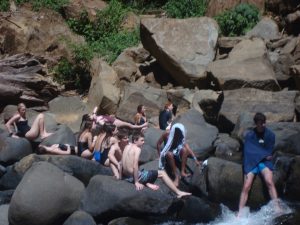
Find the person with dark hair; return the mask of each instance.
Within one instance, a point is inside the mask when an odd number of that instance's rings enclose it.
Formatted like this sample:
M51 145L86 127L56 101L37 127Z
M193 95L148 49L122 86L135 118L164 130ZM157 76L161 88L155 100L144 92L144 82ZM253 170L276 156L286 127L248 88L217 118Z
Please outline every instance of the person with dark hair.
M48 133L45 128L45 121L44 114L40 113L35 119L31 127L28 125L28 121L26 117L26 106L24 103L20 103L17 107L17 112L13 117L9 119L5 125L8 131L10 136L16 138L20 137L24 137L31 141L35 139L40 136L42 140L43 139L51 135L53 133ZM12 132L11 128L13 125L17 128L17 132L16 133Z
M146 113L145 114L146 108L144 105L138 105L137 110L137 112L135 116L134 117L134 124L137 125L141 125L147 122Z
M162 110L159 114L159 126L161 130L166 130L166 129L169 125L171 122L172 118L172 114L173 106L172 102L168 101L165 105L164 110Z
M130 182L134 184L137 191L142 190L145 186L153 190L158 190L159 186L154 184L157 178L161 178L168 187L176 194L178 198L185 196L191 195L191 193L181 191L174 185L172 181L168 176L165 171L161 170L143 170L139 171L139 167L138 163L141 151L141 147L143 146L144 142L144 135L141 133L133 134L132 139L133 143L126 146L123 153L122 160L122 174L125 179Z
M256 113L254 117L255 128L251 130L245 135L244 144L244 157L243 162L244 182L240 197L239 205L239 209L238 216L240 216L242 210L246 204L248 196L250 190L254 179L257 174L261 174L267 186L270 196L272 200L276 200L276 207L279 208L277 198L277 192L273 180L273 169L272 156L273 150L275 143L275 134L269 129L265 127L266 120L266 116L261 113Z
M93 111L92 115L90 115L90 117L94 122L94 123L102 125L106 123L109 123L114 125L119 128L120 127L127 127L133 129L142 129L147 127L148 125L148 123L146 121L144 124L140 125L135 125L121 120L112 115L98 115L97 113L98 109L96 106L95 109Z
M157 143L157 151L160 156L159 165L160 170L165 168L166 161L171 168L172 174L175 178L174 182L175 186L179 186L179 180L180 176L185 177L189 176L191 174L186 173L186 166L188 157L192 157L195 161L196 165L199 166L200 164L194 153L190 147L185 140L186 133L184 125L180 123L176 123L172 125L172 126L170 131L166 131L160 138ZM164 141L165 145L162 151L160 151L161 146ZM177 166L181 167L180 168L180 175L177 172Z

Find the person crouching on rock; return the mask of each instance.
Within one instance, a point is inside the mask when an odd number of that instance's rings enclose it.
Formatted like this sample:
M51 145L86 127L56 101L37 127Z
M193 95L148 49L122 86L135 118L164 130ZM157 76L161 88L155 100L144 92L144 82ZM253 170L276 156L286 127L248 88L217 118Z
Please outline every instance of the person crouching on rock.
M183 124L179 123L172 124L171 131L166 131L160 138L157 143L157 151L160 156L159 163L159 169L165 169L165 163L167 162L171 169L172 174L175 178L174 182L175 186L179 186L179 180L180 176L177 172L177 166L179 166L181 173L181 177L186 177L191 175L187 174L186 171L187 158L192 157L195 161L196 165L199 166L200 164L191 148L185 141L186 132ZM164 141L165 145L162 151L160 151L161 146Z
M139 166L138 163L141 151L141 147L143 146L144 142L144 137L142 133L136 133L138 134L133 134L132 139L133 143L126 146L123 153L122 160L122 172L123 178L130 182L134 183L136 190L142 190L145 186L153 190L158 190L159 186L154 184L154 183L158 177L162 179L167 186L176 194L178 198L185 196L191 195L191 193L181 191L176 187L172 181L168 176L165 171L161 170L139 170Z
M31 141L35 139L40 136L42 140L43 139L51 135L53 133L48 133L45 128L45 126L44 115L40 113L35 119L31 127L28 125L28 121L26 117L26 107L24 103L20 103L17 107L17 113L11 118L8 121L5 125L8 131L10 136L16 138L20 137L24 137ZM11 126L15 126L17 128L17 132L15 133L12 131Z

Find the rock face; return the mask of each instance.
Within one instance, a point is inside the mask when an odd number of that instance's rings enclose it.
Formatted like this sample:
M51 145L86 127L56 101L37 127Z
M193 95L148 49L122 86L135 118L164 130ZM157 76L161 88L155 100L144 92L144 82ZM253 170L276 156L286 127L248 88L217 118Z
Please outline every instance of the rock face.
M76 211L62 224L65 225L96 225L96 223L93 218L92 216L87 213L83 211Z
M76 132L80 130L80 125L82 120L82 116L87 113L90 113L87 109L86 104L82 102L79 96L75 96L69 97L60 96L56 98L49 102L49 111L54 114L54 116L55 120L59 123L64 124L71 128L73 132Z
M81 196L85 186L75 178L65 173L56 167L46 162L41 162L34 165L25 175L15 191L10 204L9 213L9 220L10 224L15 225L21 224L24 225L41 225L39 224L49 225L61 222L69 215L77 209L79 205Z
M8 216L9 205L1 205L0 208L0 224L3 225L9 225Z
M118 78L116 72L105 62L98 58L94 58L91 63L91 69L92 79L89 91L88 98L88 106L91 111L97 105L101 114L113 114L116 112L120 97L120 91L117 85Z
M278 25L277 26L276 22L271 19L267 17L265 17L260 20L260 21L253 29L248 32L247 32L246 36L259 37L265 40L272 40L279 39L280 37Z
M83 38L72 33L62 17L56 12L47 9L43 9L38 12L33 12L23 7L18 10L11 13L7 20L1 20L0 29L0 48L2 53L11 55L19 53L28 52L37 55L43 55L51 61L55 61L62 56L71 59L71 55L72 53L67 45L67 42L78 43L85 43ZM62 41L63 39L67 41Z
M238 0L210 0L208 6L206 13L206 15L211 17L215 16L224 11L235 7L237 5L243 2L243 3L247 3L255 5L258 8L262 11L264 11L265 5L265 0L242 0L244 1Z
M207 155L209 152L213 150L212 146L215 139L217 138L218 130L217 128L205 122L205 121L202 114L197 111L193 109L192 109L187 112L177 117L173 122L174 123L178 122L183 124L185 127L187 133L186 136L186 140L187 142L198 157L202 157Z
M297 92L295 91L291 91L271 92L248 88L242 88L244 89L233 90L224 92L224 101L221 108L220 113L226 117L230 121L234 124L237 122L238 116L242 113L248 112L253 113L253 115L257 112L261 112L265 114L269 122L289 121L293 121L295 108L294 102Z
M27 139L23 138L16 138L8 137L7 134L3 133L1 134L0 135L0 162L4 164L11 164L22 159L24 157L32 153L32 147L30 143Z
M56 85L43 75L43 68L45 61L41 58L37 58L30 54L17 54L19 55L14 55L1 60L0 61L0 105L4 106L8 104L16 104L20 102L23 102L29 106L41 106L46 105L48 101L57 96L58 92L58 88Z
M161 190L155 191L146 188L140 191L136 191L134 184L133 184L123 180L116 181L113 177L97 175L93 177L87 187L81 202L81 209L92 215L96 220L100 218L109 220L124 215L132 215L139 216L143 215L143 217L151 215L154 216L161 216L170 213L172 206L174 208L178 200L163 192Z
M151 161L158 158L157 148L156 146L157 142L162 134L165 133L161 130L156 128L147 128L144 135L145 135L145 144L143 145L139 161L141 164Z
M209 64L208 69L208 78L212 80L217 79L217 83L219 83L221 90L227 90L236 89L244 87L251 87L265 90L276 91L280 89L278 84L275 78L275 75L271 64L267 56L267 52L265 44L261 39L254 38L254 39L243 40L237 44L229 54L229 56L227 59L215 61Z
M145 49L149 51L158 61L171 75L180 84L187 87L196 86L200 79L204 78L206 67L215 57L215 51L218 35L218 25L213 19L206 17L201 18L177 19L170 19L146 18L141 20L141 40Z

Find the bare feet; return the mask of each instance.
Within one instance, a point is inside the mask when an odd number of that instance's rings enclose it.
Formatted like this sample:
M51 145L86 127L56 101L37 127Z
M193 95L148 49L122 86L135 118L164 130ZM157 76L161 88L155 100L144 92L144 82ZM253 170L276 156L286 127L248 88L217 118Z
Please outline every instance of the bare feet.
M50 133L46 132L45 133L41 135L41 139L44 139L52 135L54 133Z
M180 191L178 191L177 196L177 198L181 198L185 196L189 196L193 194L192 193Z
M146 186L151 189L155 191L159 189L159 186L151 183L147 183Z

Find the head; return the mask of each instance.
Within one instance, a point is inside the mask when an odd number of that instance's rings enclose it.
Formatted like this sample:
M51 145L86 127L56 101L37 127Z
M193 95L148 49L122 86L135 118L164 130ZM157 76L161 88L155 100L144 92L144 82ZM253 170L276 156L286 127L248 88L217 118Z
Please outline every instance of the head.
M144 139L144 135L140 132L138 133L136 133L132 135L132 142L138 146L138 147L142 147L145 141Z
M128 132L127 132L124 130L119 130L117 134L117 137L120 143L123 144L128 144L129 139L128 136Z
M92 137L97 136L101 133L103 133L103 126L99 124L97 124L92 128L91 132L92 130L92 136L94 136Z
M143 105L138 105L137 110L138 113L143 114L145 113L146 107Z
M116 126L110 123L105 123L103 126L103 131L107 134L105 135L112 136L116 133L117 129Z
M165 110L172 111L173 110L173 106L172 102L168 101L165 105Z
M23 103L19 103L17 106L17 110L19 114L23 116L24 115L26 114L26 105Z
M257 131L261 132L264 131L266 121L266 117L263 113L257 112L254 117L253 119L256 126Z

